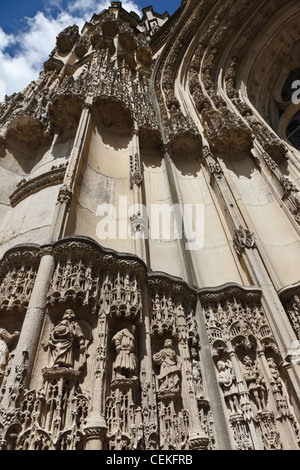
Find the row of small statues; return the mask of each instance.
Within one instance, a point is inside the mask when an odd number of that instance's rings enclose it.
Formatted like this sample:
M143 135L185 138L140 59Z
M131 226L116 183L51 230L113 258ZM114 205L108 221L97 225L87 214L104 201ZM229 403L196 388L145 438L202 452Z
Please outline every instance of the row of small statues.
M87 341L80 325L77 321L74 311L68 308L64 314L62 319L52 330L46 347L50 353L50 367L71 368L81 370L86 362L87 356ZM138 360L135 354L135 325L122 329L113 336L112 341L116 354L112 367L113 375L112 380L137 378L138 370ZM153 364L160 368L157 376L159 391L180 390L180 363L171 339L166 339L163 348L153 355ZM250 396L256 405L260 412L266 407L267 388L265 380L257 365L248 355L244 357L244 380L247 386ZM239 412L238 394L238 386L231 362L227 361L218 361L217 365L218 371L218 380L223 390L224 396L232 413ZM9 346L19 335L18 331L11 335L5 329L0 329L0 367L3 374L9 359ZM274 360L269 357L268 364L272 375L276 381L278 392L282 393L282 382ZM201 373L195 366L196 358L192 357L191 362L197 387L201 386Z
M256 406L258 412L264 411L266 409L268 393L267 385L264 377L256 362L252 360L249 356L245 356L243 361L244 367L244 372L243 377L247 386L250 397ZM239 390L236 377L230 360L221 360L217 362L218 374L218 381L222 388L225 400L231 413L240 413L239 394ZM272 378L271 382L273 386L273 391L279 395L283 395L283 383L276 364L273 358L268 358L267 361Z
M61 321L52 329L46 348L50 350L50 366L54 367L73 368L82 369L87 357L86 339L82 329L76 319L75 313L71 309L67 309L64 314ZM116 351L116 356L113 366L113 379L124 378L132 378L137 376L138 361L135 352L135 325L129 328L125 328L116 333L112 339L112 343ZM165 341L165 347L153 357L155 364L160 365L160 371L159 380L164 381L169 374L179 373L179 369L177 363L177 355L173 348L172 340L169 339ZM9 346L15 338L19 336L18 331L11 336L6 330L0 329L0 362L1 370L4 370L8 362L9 354Z

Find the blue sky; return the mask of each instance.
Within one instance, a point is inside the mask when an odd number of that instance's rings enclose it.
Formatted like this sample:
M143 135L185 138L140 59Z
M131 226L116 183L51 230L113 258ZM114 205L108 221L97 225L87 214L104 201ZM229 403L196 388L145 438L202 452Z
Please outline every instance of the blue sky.
M22 89L33 80L37 79L43 63L48 57L55 45L55 39L58 33L66 27L75 23L81 28L87 20L89 20L94 12L98 13L111 4L111 0L0 0L0 102L4 99L5 94L9 95ZM129 11L134 10L141 15L143 8L152 4L154 10L161 14L167 11L171 14L180 6L182 0L122 0L123 8Z

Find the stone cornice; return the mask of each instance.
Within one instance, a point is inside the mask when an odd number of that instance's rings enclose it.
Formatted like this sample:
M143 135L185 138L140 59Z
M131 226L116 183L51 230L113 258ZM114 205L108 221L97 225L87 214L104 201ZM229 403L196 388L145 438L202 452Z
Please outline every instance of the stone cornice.
M299 296L300 294L300 282L284 287L278 291L278 295L281 300L284 304L288 302L289 300L295 296Z
M13 265L24 265L31 266L35 265L39 262L40 256L40 249L39 245L33 244L23 244L21 245L17 245L6 252L0 261L0 279Z
M147 268L144 262L140 258L133 254L119 252L102 246L91 238L80 236L75 237L71 236L62 239L47 246L56 260L65 260L72 259L77 260L82 258L91 260L94 266L98 266L105 270L112 271L127 271L137 275L141 280L146 279L150 291L168 291L173 295L196 302L197 295L203 305L211 303L221 302L234 297L249 302L257 303L261 302L262 292L260 288L253 286L242 286L236 283L227 283L220 286L212 287L206 287L198 289L190 286L181 278L162 272L147 272ZM11 261L23 259L30 263L30 260L39 260L44 248L37 245L26 244L24 245L19 245L7 251L0 262L0 274L2 270L1 266L9 266ZM300 288L300 284L291 287Z
M167 291L171 293L173 297L178 296L191 301L196 301L196 290L190 287L183 279L170 275L166 273L158 272L152 272L148 274L148 283L150 290L155 291Z
M249 302L258 303L261 301L262 293L261 289L254 287L242 286L238 284L234 283L227 283L218 287L202 288L198 290L198 295L202 305L208 304L222 302L234 297L234 298Z
M77 259L84 257L91 260L95 266L100 266L104 269L110 271L116 270L132 272L141 278L144 278L146 274L146 266L142 260L133 254L123 253L119 253L111 249L105 248L92 239L83 236L74 237L70 236L58 241L53 244L53 253L55 259L67 259L72 258Z

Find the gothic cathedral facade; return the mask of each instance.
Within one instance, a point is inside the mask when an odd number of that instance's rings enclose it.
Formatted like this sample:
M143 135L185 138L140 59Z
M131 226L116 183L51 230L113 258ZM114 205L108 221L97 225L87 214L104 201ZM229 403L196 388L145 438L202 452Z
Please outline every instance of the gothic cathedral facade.
M300 444L300 103L298 91L300 74L300 9L298 0L184 0L174 15L156 13L151 6L143 9L143 17L125 10L119 0L87 22L81 31L75 24L62 31L38 79L0 104L0 212L0 449L7 450L297 450Z

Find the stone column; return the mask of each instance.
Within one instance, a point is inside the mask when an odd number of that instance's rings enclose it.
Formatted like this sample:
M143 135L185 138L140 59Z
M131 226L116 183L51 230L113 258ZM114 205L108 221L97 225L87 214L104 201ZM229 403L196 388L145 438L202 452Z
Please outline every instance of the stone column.
M23 324L15 354L11 364L11 371L7 379L6 388L1 405L6 410L10 408L14 409L17 408L17 400L22 389L28 386L38 346L46 312L46 299L55 266L54 258L52 254L52 248L49 246L45 246L40 249L42 255L35 282Z
M103 450L104 440L106 436L107 427L104 418L98 413L91 413L88 419L85 429L84 428L87 438L87 443L86 450L90 450L94 451Z

